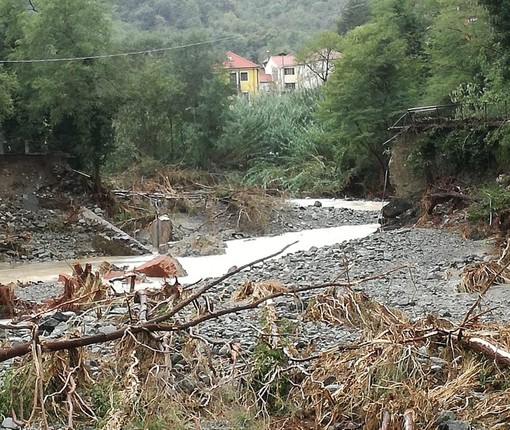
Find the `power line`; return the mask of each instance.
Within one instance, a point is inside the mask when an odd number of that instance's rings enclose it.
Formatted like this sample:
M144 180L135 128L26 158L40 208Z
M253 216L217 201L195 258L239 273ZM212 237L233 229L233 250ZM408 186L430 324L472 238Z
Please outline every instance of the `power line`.
M257 34L258 32L244 34L231 36L199 42L176 46L161 48L157 48L138 51L122 52L124 53L106 54L89 56L73 57L55 58L35 59L11 60L0 60L0 64L28 64L41 63L64 62L79 61L112 58L142 55L186 48L216 43L235 38Z

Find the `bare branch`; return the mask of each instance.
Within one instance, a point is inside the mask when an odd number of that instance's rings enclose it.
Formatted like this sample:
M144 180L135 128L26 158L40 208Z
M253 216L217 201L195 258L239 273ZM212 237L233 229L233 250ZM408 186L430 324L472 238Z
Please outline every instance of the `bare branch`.
M28 2L30 6L30 8L32 11L37 13L38 12L33 3L32 0L28 0Z

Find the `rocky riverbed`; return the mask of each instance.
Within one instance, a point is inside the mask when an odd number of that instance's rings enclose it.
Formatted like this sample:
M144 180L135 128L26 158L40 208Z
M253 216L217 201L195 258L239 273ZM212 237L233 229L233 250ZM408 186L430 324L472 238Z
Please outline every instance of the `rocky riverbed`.
M410 227L378 232L367 237L320 248L315 247L264 262L232 276L206 293L207 299L219 309L231 305L230 297L245 282L276 281L292 288L332 282L350 283L355 292L363 292L381 303L402 310L415 320L429 314L459 322L476 299L474 294L462 293L457 290L463 268L467 265L492 259L494 250L490 242L465 240L457 234L435 229L427 229ZM306 346L311 354L357 340L360 332L356 329L303 318L303 313L316 295L325 290L304 293L299 297L282 297L273 302L279 318L288 320L295 328L293 340L296 345ZM269 229L270 233L342 225L369 224L377 221L379 212L313 206L313 200L309 206L286 207L276 212ZM252 350L260 332L261 312L256 309L228 315L203 323L194 329L194 335L216 340L213 352L216 356L229 355L227 344L237 343L241 344L241 356ZM108 309L101 323L93 314L78 315L71 312L58 312L44 316L40 321L41 335L59 339L72 327L80 327L83 335L113 332L118 324L118 318L129 312L124 304ZM491 288L477 312L491 311L481 316L481 320L505 322L510 319L509 303L504 285ZM49 292L58 293L51 284L35 284L17 289L18 296L36 301L47 298ZM174 355L176 369L181 367L185 388L194 391L193 383L185 377L188 366L177 350ZM7 331L9 345L30 340L30 332ZM94 354L111 351L111 345L91 348ZM191 288L198 289L211 280L205 280ZM92 374L101 371L94 364L91 369Z
M260 281L276 280L288 286L318 285L329 282L353 282L353 291L362 291L381 303L401 310L416 319L432 314L455 321L459 321L476 299L477 295L458 292L461 272L464 266L492 258L492 247L485 242L467 241L455 234L433 229L404 228L386 232L382 231L365 238L291 254L250 269L232 277L209 294L213 297L229 297L245 280ZM313 339L319 351L328 349L342 342L352 341L357 336L356 332L344 327L314 322L303 322L302 339ZM248 328L253 325L253 313L245 312L203 325L203 333L213 333L221 337L240 337L239 326L247 339L240 339L246 343L256 335L256 330ZM493 309L481 319L508 322L510 314L505 290L506 286L498 286L490 290L482 305L482 310ZM277 300L277 307L281 314L297 322L301 310L317 292L303 294L305 302L299 303L289 298ZM368 278L372 279L357 283Z

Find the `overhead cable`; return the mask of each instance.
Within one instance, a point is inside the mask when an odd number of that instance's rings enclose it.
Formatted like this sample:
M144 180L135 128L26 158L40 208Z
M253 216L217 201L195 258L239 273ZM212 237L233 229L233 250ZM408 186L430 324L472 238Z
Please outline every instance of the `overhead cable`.
M0 64L24 64L43 63L66 62L114 58L149 54L187 48L209 44L213 44L222 41L254 34L257 32L239 35L235 35L216 39L181 45L161 48L157 48L119 53L95 55L89 56L71 57L55 58L33 59L5 60L0 60Z

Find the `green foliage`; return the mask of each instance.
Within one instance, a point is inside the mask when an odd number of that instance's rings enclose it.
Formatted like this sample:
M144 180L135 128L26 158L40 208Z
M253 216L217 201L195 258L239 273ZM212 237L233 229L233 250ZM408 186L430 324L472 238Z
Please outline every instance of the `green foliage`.
M219 147L220 153L225 153L223 167L236 168L246 172L244 182L248 185L262 185L268 188L280 188L294 192L302 192L306 191L316 193L338 191L339 185L334 163L334 153L331 147L324 142L322 126L312 117L319 97L319 92L293 92L282 95L262 95L249 103L239 100L233 104Z
M427 96L424 102L437 104L450 102L450 93L462 85L474 82L480 91L485 87L484 78L487 66L494 58L494 52L488 43L491 35L486 11L474 0L469 1L453 0L437 0L437 4L431 11L430 27L426 39L429 72ZM457 95L455 102L461 101ZM433 10L437 10L437 14L434 14Z
M119 396L113 393L114 385L112 381L102 380L98 380L86 387L88 390L85 395L90 399L90 403L94 412L98 418L100 424L108 416L108 412L114 407L117 407L120 402L118 398ZM117 402L117 405L112 405Z
M345 178L355 178L371 172L373 182L383 177L387 166L386 148L383 144L389 136L387 130L393 118L405 108L414 104L420 82L420 68L415 59L415 53L410 55L411 50L409 28L402 23L402 3L390 0L374 3L374 17L366 24L356 28L347 33L342 44L342 59L337 63L333 74L324 87L325 96L318 115L326 128L328 141L336 150L340 173ZM412 17L412 4L405 1L406 13ZM419 32L421 27L412 30Z
M160 30L164 29L174 34L198 31L208 34L215 38L231 38L222 45L224 49L230 49L256 61L263 58L268 50L274 53L290 49L296 51L310 34L334 28L336 18L342 9L343 1L333 0L318 1L300 0L260 0L256 1L238 0L203 1L199 0L148 0L141 2L137 0L114 0L115 16L123 21L146 31Z
M467 171L484 171L490 166L492 161L489 149L486 144L487 129L484 125L476 128L451 130L440 143L439 150L439 157L450 164L455 172Z
M174 49L153 55L57 62L6 64L0 67L0 135L13 149L21 151L26 141L35 141L72 154L79 167L96 172L107 159L105 172L122 172L134 164L144 175L160 164L172 163L190 167L233 169L244 173L244 183L318 194L337 194L346 187L380 187L388 164L388 127L407 107L451 101L469 104L477 114L493 102L505 107L509 99L508 60L500 51L509 44L506 3L451 0L383 0L338 2L295 0L262 1L224 0L217 2L162 0L112 2L113 14L103 0L37 1L35 13L28 1L0 0L0 59L56 59L184 45L186 49ZM331 60L341 52L333 70L318 76L327 83L316 92L261 96L247 103L233 98L227 78L218 66L227 47L256 61L271 52L293 49L302 61L318 50ZM438 159L446 171L491 168L497 159L499 169L507 167L510 157L507 125L489 133L479 129L438 134L438 142L422 142L411 155L414 164L423 168ZM226 36L229 40L206 46L196 42ZM331 30L342 9L337 33ZM296 21L300 27L290 31Z
M492 148L493 154L498 164L500 171L508 171L510 164L510 125L506 122L496 129L488 133L487 139L487 145Z
M269 306L263 309L261 321L263 325L266 336L261 337L256 344L252 354L252 370L248 381L250 387L256 395L257 402L264 402L264 405L258 404L270 413L284 413L288 407L287 397L292 386L289 372L284 371L288 364L288 358L283 349L288 347L288 336L292 333L293 325L287 320L279 320L273 308ZM276 340L272 340L272 338L276 331Z
M229 423L233 430L256 430L260 428L257 423L253 416L247 411L235 411L230 415L232 415Z
M13 110L13 93L16 86L16 81L14 77L8 73L2 70L0 65L0 125L4 118L12 114Z
M259 341L255 347L253 354L253 372L250 383L253 390L257 393L267 385L269 386L264 391L262 399L266 402L266 406L270 412L277 413L283 413L287 407L286 400L291 388L291 383L288 375L282 374L275 377L272 381L268 380L278 368L287 365L287 357L281 348L273 348L263 341Z
M479 188L475 197L475 202L468 210L468 219L473 222L481 220L488 223L492 220L493 221L498 213L502 210L510 208L510 191L508 188L493 182Z
M510 46L510 0L480 0L480 3L484 5L488 11L490 19L495 35L495 39L499 44L498 54L502 57L504 70L503 71L506 80L510 77L509 69L510 61L510 57L508 53L508 49Z
M165 163L181 163L187 166L204 167L210 165L214 157L216 143L222 133L224 120L227 111L232 90L222 71L214 70L222 55L208 46L198 45L158 58L150 57L133 60L131 64L132 70L129 81L129 100L120 110L115 120L116 136L116 150L109 159L109 171L121 171L132 163L138 163L149 158ZM181 44L189 44L201 39L200 35L196 35L192 38L177 42Z
M2 384L0 388L0 416L11 416L13 409L19 418L28 417L33 407L33 395L35 387L36 376L30 372L27 374L22 373L27 369L20 371L12 367L3 378Z
M51 150L63 150L76 156L81 166L92 167L96 170L113 143L112 118L120 100L116 85L120 80L114 62L99 60L21 64L16 67L20 90L17 95L15 132L8 136L12 139L46 141ZM12 58L60 58L80 56L97 55L107 52L110 46L109 24L105 10L99 0L84 2L76 0L64 0L58 2L44 1L38 2L37 13L29 14L24 21L21 37L11 55Z
M489 130L484 124L477 127L453 128L455 129L437 127L431 130L417 140L413 142L413 148L408 158L408 162L416 172L426 172L433 166L435 174L444 175L468 175L473 178L477 173L481 175L487 170L494 167L496 163L495 153L498 147L487 138Z

